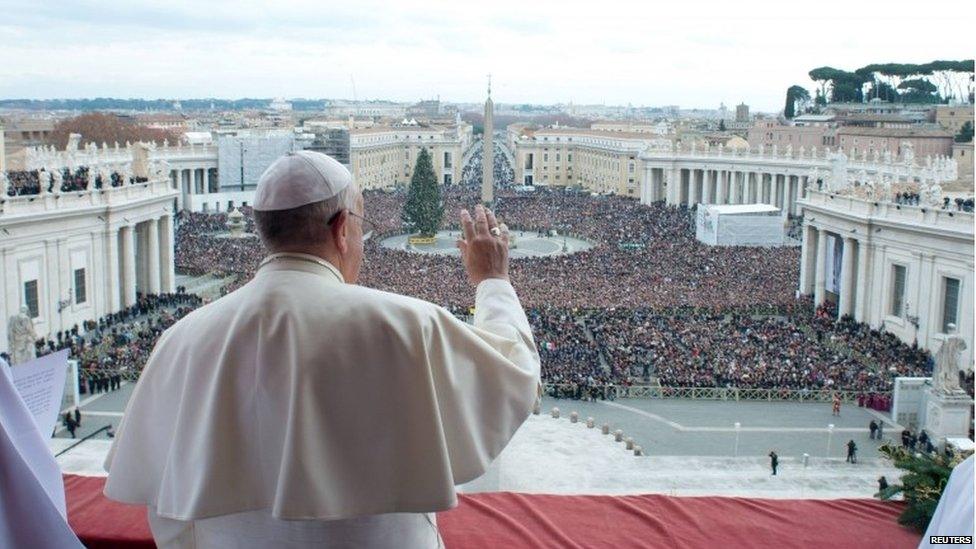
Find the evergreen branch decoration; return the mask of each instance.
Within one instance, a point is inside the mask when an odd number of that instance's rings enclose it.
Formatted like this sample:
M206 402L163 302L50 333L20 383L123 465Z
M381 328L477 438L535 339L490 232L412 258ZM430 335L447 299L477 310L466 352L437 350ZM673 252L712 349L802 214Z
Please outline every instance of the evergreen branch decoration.
M903 447L886 444L878 449L884 456L892 460L897 468L907 471L900 478L901 484L893 484L876 495L879 499L888 500L901 492L908 506L899 517L898 522L903 525L908 526L920 533L924 533L933 516L953 468L966 458L968 454L949 457L942 453L930 454L923 452L913 452Z

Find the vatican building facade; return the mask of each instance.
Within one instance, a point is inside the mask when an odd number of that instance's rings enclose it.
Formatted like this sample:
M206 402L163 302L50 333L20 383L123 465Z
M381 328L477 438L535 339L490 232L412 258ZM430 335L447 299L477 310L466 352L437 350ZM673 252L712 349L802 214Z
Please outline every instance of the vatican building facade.
M175 190L164 163L139 158L136 146L131 146L128 161L109 164L79 163L68 155L66 164L50 165L40 173L38 194L7 196L5 187L0 204L0 276L4 283L0 297L0 325L6 334L7 321L26 309L38 338L50 337L135 304L138 294L173 292L175 287L174 256Z

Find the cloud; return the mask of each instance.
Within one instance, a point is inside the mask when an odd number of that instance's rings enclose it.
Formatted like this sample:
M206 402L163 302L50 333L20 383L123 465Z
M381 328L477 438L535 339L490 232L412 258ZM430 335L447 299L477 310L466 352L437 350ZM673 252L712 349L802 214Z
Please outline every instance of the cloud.
M561 102L710 107L744 101L760 111L780 109L783 91L791 84L811 85L805 72L820 65L854 68L870 62L909 61L971 57L968 34L973 22L969 5L951 1L920 17L911 3L894 0L879 19L871 6L835 0L790 8L750 0L734 3L686 2L667 7L641 2L533 2L502 0L483 5L449 1L354 2L160 1L124 3L95 1L40 3L21 0L0 0L0 97L14 97L351 97L354 78L358 97L411 100L438 95L449 101L482 101L488 71L494 75L496 102Z

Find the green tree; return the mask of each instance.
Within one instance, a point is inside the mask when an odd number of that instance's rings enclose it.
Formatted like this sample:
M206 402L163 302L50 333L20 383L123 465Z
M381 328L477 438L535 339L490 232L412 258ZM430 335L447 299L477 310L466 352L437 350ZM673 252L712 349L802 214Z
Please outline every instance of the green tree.
M902 447L885 444L878 449L880 453L894 462L895 467L905 472L900 479L900 484L890 484L888 488L876 494L879 499L888 500L897 494L902 492L906 506L898 519L899 523L912 528L921 533L925 531L933 516L953 468L967 456L958 455L950 459L943 454L913 453Z
M925 79L917 78L903 81L899 84L898 89L902 91L901 97L904 102L911 103L937 103L941 101L941 97L939 96L937 86Z
M797 114L797 103L807 103L810 99L810 93L803 87L798 85L794 85L787 89L786 103L784 111L784 115L787 119L791 119Z
M973 141L974 135L974 127L972 121L966 121L962 126L957 134L954 138L955 142L962 143L968 143Z
M407 199L403 209L402 218L404 222L412 224L414 229L423 237L433 237L440 228L443 218L444 210L437 178L434 172L431 157L426 148L422 148L418 156L409 187Z
M726 126L724 120L725 119L721 119L719 125L718 130L721 131L726 131Z
M813 69L808 74L811 79L819 84L819 94L831 102L860 102L863 98L862 86L872 80L869 72L863 70L859 73L846 71L827 66Z

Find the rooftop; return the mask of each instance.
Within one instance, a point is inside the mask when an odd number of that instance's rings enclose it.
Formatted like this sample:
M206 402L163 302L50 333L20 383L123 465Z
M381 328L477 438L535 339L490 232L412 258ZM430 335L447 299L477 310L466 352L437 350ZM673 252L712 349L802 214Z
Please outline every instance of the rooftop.
M849 126L844 126L837 129L837 134L861 135L883 137L913 137L952 138L953 134L947 131L940 129L918 128L885 128Z
M735 205L711 205L707 206L708 209L722 215L736 215L747 214L779 212L780 208L767 204L739 204Z

